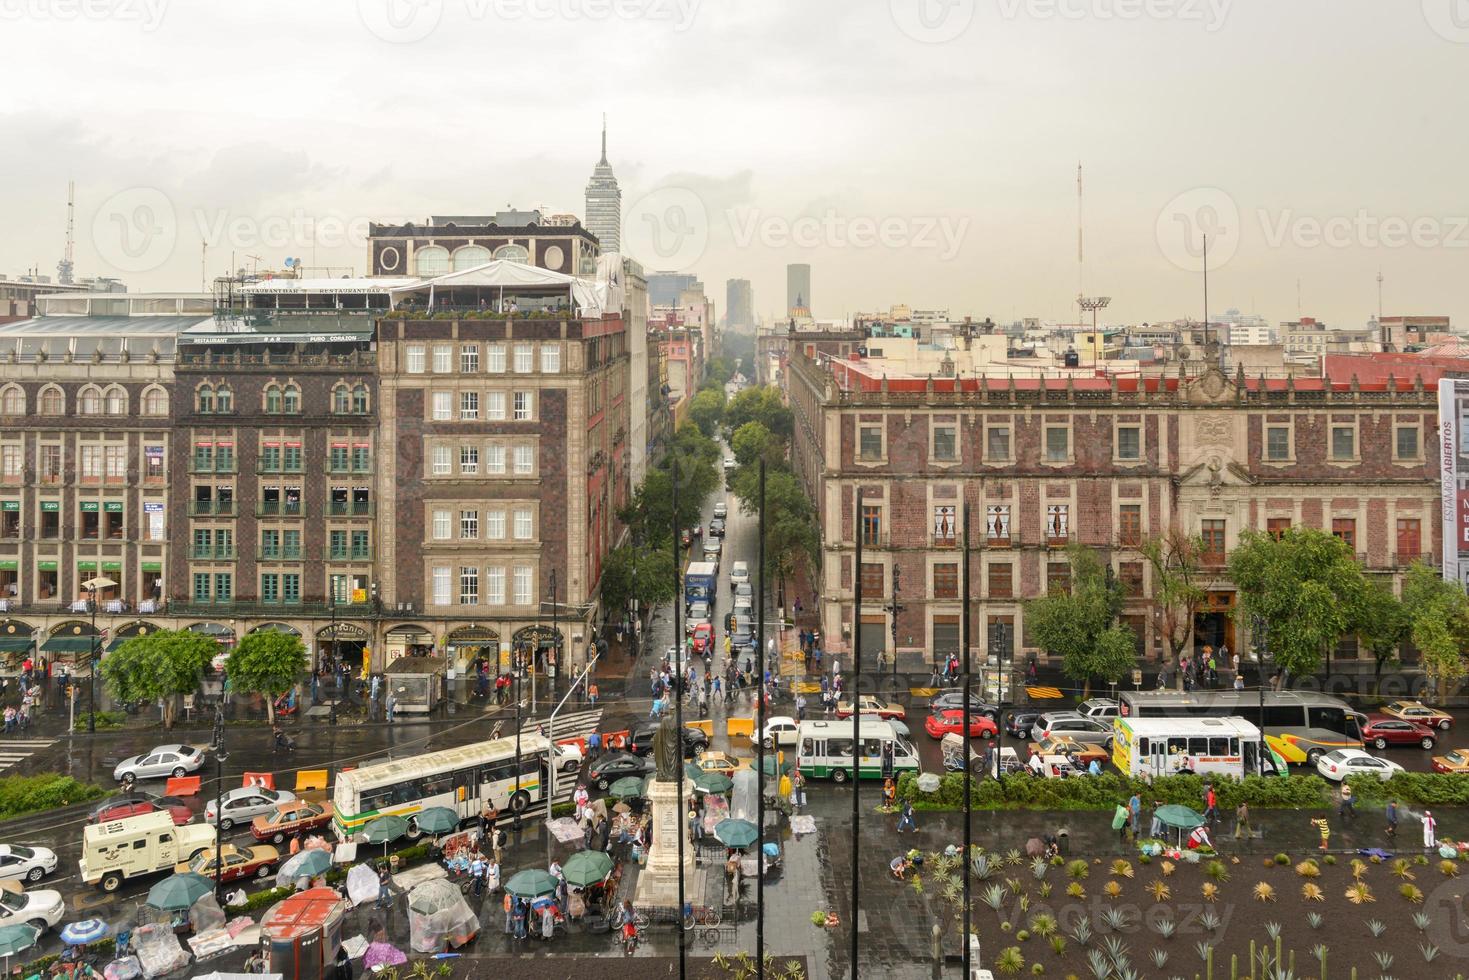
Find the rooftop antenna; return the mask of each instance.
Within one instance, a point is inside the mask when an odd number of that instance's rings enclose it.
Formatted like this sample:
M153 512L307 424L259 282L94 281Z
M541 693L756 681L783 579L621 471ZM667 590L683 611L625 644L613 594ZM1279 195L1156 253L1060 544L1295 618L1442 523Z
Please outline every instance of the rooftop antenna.
M602 121L601 150L600 165L608 165L606 148L607 146L607 123L606 114L604 111Z
M1084 296L1083 279L1084 267L1083 212L1083 182L1082 163L1078 159L1077 174L1077 245L1078 267L1078 280L1077 297L1079 302Z
M73 180L68 182L68 198L66 231L64 253L62 260L57 264L59 284L70 285L74 283L74 197L75 185Z
M1093 368L1097 367L1100 357L1100 339L1097 332L1097 311L1108 306L1111 301L1111 297L1079 297L1077 302L1082 311L1090 311L1092 315Z

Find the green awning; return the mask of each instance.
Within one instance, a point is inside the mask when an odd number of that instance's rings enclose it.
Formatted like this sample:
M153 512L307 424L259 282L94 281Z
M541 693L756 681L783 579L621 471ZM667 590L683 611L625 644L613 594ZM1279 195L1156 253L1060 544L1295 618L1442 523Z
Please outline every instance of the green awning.
M30 638L8 637L4 637L0 639L0 654L24 652L31 650L33 642Z
M37 566L40 571L57 571L57 562L53 561L38 561Z
M20 510L20 502L17 500L7 500L0 503L0 510L14 512Z
M106 501L104 504L104 511L111 513L121 513L124 509L124 504L120 501Z
M122 644L133 638L133 636L113 638L106 646L102 648L104 653L112 653Z
M40 648L42 652L55 653L91 653L94 642L101 642L97 636L52 636L45 640Z
M60 509L60 501L41 501L41 510L44 512L58 512Z
M104 561L102 564L102 571L121 571L122 565L120 562L110 562Z
M145 562L147 561L141 563L141 570L144 572L161 572L162 567L160 562Z
M79 571L96 571L97 567L97 563L94 561L79 561L76 566Z
M99 511L99 502L95 501L83 501L79 503L81 512L95 512Z
M18 560L0 560L0 570L18 570Z

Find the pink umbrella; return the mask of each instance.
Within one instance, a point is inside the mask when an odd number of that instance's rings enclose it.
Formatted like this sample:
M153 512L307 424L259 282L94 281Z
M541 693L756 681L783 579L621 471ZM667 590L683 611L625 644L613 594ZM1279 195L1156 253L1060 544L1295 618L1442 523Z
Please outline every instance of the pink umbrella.
M391 944L382 942L374 942L368 946L364 954L364 968L369 969L378 966L393 966L407 963L407 958L404 953Z

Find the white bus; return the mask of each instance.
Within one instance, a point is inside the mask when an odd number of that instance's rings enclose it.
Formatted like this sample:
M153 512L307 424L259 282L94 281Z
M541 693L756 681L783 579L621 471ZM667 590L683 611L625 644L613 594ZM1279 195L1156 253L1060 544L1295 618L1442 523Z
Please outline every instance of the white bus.
M478 816L487 802L493 802L497 809L528 814L544 809L545 795L549 788L548 755L552 747L546 738L523 732L520 739L520 774L516 777L516 740L513 735L373 765L337 774L333 795L333 828L340 839L348 839L376 816L393 815L409 818L411 836L419 836L414 816L422 810L440 806L454 809L463 821Z
M809 777L829 777L840 783L851 777L854 734L854 719L801 721L798 730L798 762L802 773ZM919 772L920 764L917 750L907 737L899 734L890 722L869 716L862 716L859 733L862 744L859 773L862 778L881 778L883 771L884 752L891 752L894 775L907 771Z
M1226 776L1237 779L1260 772L1262 735L1255 725L1241 718L1145 718L1119 717L1114 720L1114 737L1112 741L1112 762L1123 775L1161 777L1185 772L1201 775ZM1267 748L1263 766L1265 772L1286 775L1286 763Z

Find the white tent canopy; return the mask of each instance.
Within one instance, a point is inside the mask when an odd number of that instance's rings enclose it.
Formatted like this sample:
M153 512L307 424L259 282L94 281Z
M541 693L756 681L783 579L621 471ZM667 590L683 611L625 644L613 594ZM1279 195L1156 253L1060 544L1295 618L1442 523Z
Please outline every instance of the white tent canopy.
M542 295L559 291L568 294L584 316L600 317L604 311L610 311L608 284L580 278L521 263L503 260L495 260L476 267L413 283L391 287L389 293L395 306L404 296L421 295L429 297L431 307L434 294L455 290L493 289L498 297L517 291L534 292Z

